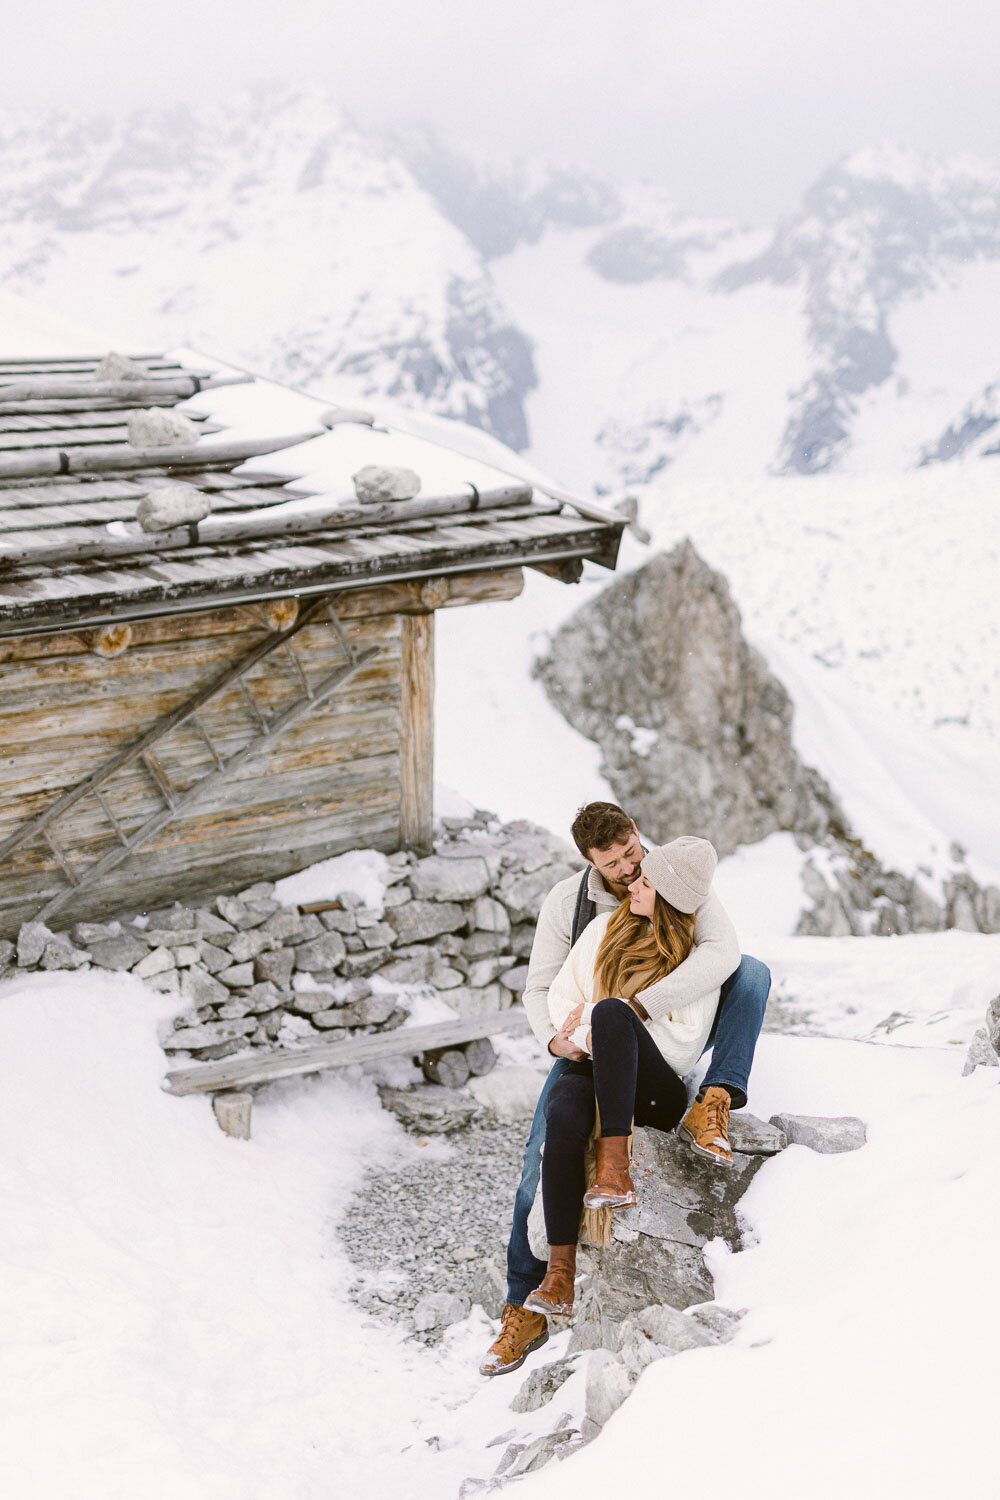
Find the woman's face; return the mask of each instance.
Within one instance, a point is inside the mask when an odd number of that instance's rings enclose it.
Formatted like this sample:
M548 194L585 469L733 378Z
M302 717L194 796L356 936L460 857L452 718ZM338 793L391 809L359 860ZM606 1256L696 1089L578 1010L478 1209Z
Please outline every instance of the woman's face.
M628 887L631 912L651 920L653 916L656 894L655 887L640 873L637 877Z

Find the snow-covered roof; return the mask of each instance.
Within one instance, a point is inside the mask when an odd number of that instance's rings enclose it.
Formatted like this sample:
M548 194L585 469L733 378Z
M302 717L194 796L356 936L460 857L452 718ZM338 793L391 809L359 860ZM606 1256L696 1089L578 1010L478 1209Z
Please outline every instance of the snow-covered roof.
M185 352L177 355L137 355L116 363L94 357L0 359L0 636L270 598L447 574L591 559L613 568L624 521L549 485L499 442L455 424L430 424L402 413L352 411ZM136 518L141 500L177 480L199 493L204 518L163 530L150 530ZM410 499L360 503L351 476L368 466L410 469L420 478L419 491ZM175 436L137 437L136 414L159 412L182 417Z

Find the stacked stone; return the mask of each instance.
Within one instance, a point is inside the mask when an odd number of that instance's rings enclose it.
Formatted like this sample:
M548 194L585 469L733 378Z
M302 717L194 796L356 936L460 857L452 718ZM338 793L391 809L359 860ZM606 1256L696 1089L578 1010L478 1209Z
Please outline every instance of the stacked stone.
M580 867L571 847L525 821L502 826L486 813L467 820L447 819L432 855L421 859L404 850L388 856L388 880L382 909L367 908L360 895L344 894L326 910L282 905L267 881L199 905L180 904L107 922L78 922L66 932L55 932L40 920L23 923L16 942L0 942L0 979L10 972L102 969L132 974L159 991L179 997L180 1010L161 1031L160 1042L172 1059L217 1060L251 1048L270 1049L391 1029L404 1022L409 986L431 986L461 1018L483 1017L512 1005L523 988L537 911L552 884Z

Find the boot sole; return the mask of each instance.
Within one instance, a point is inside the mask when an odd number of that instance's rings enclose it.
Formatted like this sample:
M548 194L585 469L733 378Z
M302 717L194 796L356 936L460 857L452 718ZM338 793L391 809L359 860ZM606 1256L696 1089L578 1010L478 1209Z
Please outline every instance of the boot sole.
M729 1169L734 1165L732 1157L726 1158L699 1145L692 1134L685 1127L679 1126L677 1132L678 1138L682 1140L694 1153L712 1162L716 1165Z
M526 1297L523 1305L527 1310L541 1313L551 1318L571 1318L573 1310L573 1302L565 1303L551 1303L539 1297L536 1292L532 1292Z
M495 1369L487 1369L480 1367L480 1374L490 1378L512 1372L520 1368L524 1363L529 1354L542 1347L550 1339L547 1327L542 1333L526 1346L518 1359Z
M595 1195L590 1191L584 1198L584 1206L589 1209L629 1207L636 1204L636 1196L634 1191L628 1194L620 1195Z

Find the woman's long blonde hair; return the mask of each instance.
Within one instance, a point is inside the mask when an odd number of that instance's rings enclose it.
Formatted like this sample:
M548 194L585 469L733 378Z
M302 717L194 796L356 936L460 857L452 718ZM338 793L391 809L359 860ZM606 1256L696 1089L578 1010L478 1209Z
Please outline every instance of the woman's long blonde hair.
M683 961L692 950L696 915L679 912L657 892L651 921L631 911L629 897L624 899L610 919L596 955L593 999L597 1001L609 997L630 999L656 982Z

